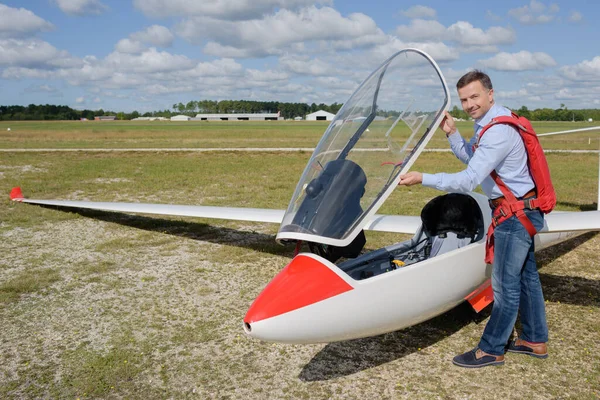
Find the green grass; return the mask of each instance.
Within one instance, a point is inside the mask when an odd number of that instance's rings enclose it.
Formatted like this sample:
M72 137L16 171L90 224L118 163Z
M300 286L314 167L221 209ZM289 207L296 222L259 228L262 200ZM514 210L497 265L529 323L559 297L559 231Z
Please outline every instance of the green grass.
M4 305L8 303L18 301L21 297L23 295L34 293L40 293L51 286L55 283L61 280L60 273L53 269L44 269L38 268L21 272L4 282L0 282L0 304Z
M137 122L125 121L105 122L81 121L63 122L14 122L0 121L0 148L58 148L62 149L77 148L193 148L206 147L210 148L237 147L314 147L317 143L327 126L326 122L192 122ZM12 131L6 131L9 126Z
M22 148L27 149L49 149L145 148L229 148L293 147L314 148L329 124L324 121L221 122L148 122L126 121L103 122L59 121L53 122L31 121L0 121L0 149ZM571 134L547 137L540 139L545 149L558 149L599 150L599 138L598 131ZM533 126L539 134L595 126L599 123L575 122L534 122ZM448 144L443 133L439 130L429 143L427 148L447 148ZM464 138L472 137L473 127L472 122L458 122L457 126Z

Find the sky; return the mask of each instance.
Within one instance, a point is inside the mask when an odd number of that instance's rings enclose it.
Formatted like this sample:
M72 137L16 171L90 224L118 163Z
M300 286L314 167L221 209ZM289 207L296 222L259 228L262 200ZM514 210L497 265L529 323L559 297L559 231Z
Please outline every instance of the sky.
M316 103L343 103L369 74L395 52L408 47L423 49L438 63L453 94L451 107L459 104L454 88L457 80L467 71L477 68L491 75L497 102L512 108L600 108L600 2L585 0L560 1L512 0L489 2L466 0L398 1L258 0L0 0L0 105L57 104L83 109L145 112L172 108L172 104L194 100L247 100Z

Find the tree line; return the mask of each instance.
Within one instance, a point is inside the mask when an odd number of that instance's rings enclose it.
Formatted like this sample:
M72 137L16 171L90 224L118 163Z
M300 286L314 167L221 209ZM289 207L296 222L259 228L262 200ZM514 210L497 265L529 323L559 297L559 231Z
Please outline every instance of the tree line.
M600 121L600 109L569 109L562 103L559 109L544 108L539 108L534 110L530 110L525 106L512 111L532 121L587 121L591 119L594 121ZM469 120L470 118L467 113L455 105L450 112L453 117L465 120Z
M179 114L194 116L198 113L273 113L280 112L283 118L290 119L297 117L304 117L308 114L320 110L324 110L336 114L343 104L335 103L328 105L323 103L317 104L249 101L243 100L224 100L220 101L202 100L200 101L191 101L185 104L181 103L173 104L172 109L168 109L142 113L135 111L130 113L100 110L76 110L64 105L37 105L31 104L27 106L14 105L8 106L0 106L0 120L78 120L82 118L92 119L96 116L102 116L111 115L120 120L129 120L139 117L163 117L167 118ZM562 103L559 109L542 108L530 110L525 106L513 111L533 121L586 121L590 118L594 121L600 121L600 109L569 109ZM468 120L469 116L458 106L454 106L450 113L453 117ZM396 115L391 112L385 112L386 117Z
M241 100L224 100L218 101L206 100L190 101L185 104L181 103L172 104L172 109L168 109L142 113L135 111L130 113L100 110L77 110L61 105L37 105L31 104L27 106L14 105L10 106L0 106L0 120L78 120L82 118L92 119L96 116L104 116L111 115L121 120L128 120L140 117L169 117L180 114L194 116L198 113L275 113L279 112L283 118L290 119L297 117L304 117L308 114L319 110L323 110L336 114L343 104L335 103L328 105L323 103L317 104L274 102L251 101Z

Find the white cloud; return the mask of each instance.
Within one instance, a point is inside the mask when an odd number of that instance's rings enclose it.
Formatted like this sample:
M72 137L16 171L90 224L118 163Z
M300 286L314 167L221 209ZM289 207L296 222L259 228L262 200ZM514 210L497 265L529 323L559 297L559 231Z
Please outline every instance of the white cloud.
M174 39L174 36L168 28L158 25L153 25L143 30L130 34L128 38L122 39L115 45L115 49L117 52L131 54L139 54L146 50L150 45L162 47L170 47Z
M194 62L185 56L172 54L167 52L159 52L154 48L150 48L139 54L134 54L115 52L108 55L103 62L107 67L123 72L147 73L173 71L176 71L193 68Z
M430 7L425 6L421 5L415 5L406 10L401 11L401 14L407 17L412 19L423 18L436 18L436 10Z
M72 16L95 15L101 14L109 9L108 7L99 0L54 0L58 7L65 13Z
M288 80L289 76L287 73L278 71L268 70L265 71L253 69L248 69L246 74L246 78L251 81L256 82L262 82L269 85L277 81L281 81Z
M516 38L515 32L511 28L495 27L491 27L486 31L481 30L483 29L473 27L470 23L464 21L460 21L447 28L451 39L464 46L482 46L491 45L510 44L515 42Z
M301 75L324 76L330 75L332 70L334 69L331 64L323 60L316 58L311 58L308 56L282 56L279 60L280 65L286 70L294 74Z
M559 69L561 75L568 79L572 81L600 81L600 56L596 56L591 60L585 60L578 64L569 66L565 66Z
M163 26L157 25L152 25L144 30L131 34L130 37L131 39L142 42L161 47L170 47L174 39L174 36L169 29Z
M557 92L555 93L554 98L560 100L573 100L578 99L578 95L574 93L571 89L567 88L562 88Z
M480 64L488 68L496 70L507 71L542 70L547 67L552 67L556 65L555 60L548 54L541 52L532 53L528 51L521 51L517 53L509 53L503 52L485 60L479 60Z
M576 11L571 11L571 12L568 18L568 21L573 23L577 23L582 22L583 18L583 16L580 12Z
M9 7L3 4L0 4L0 38L17 38L31 36L39 32L54 30L54 25L39 17L29 10L22 8L15 8Z
M146 46L139 41L134 40L127 38L119 40L115 46L115 51L122 53L129 53L133 54L140 53L146 49Z
M304 42L327 41L344 41L353 43L358 42L365 46L364 37L370 38L374 41L380 40L383 34L371 18L363 14L357 13L344 17L335 9L327 7L320 8L310 7L295 12L287 10L280 10L276 13L265 17L261 20L231 22L199 17L189 19L177 25L175 30L178 35L193 43L201 43L208 38L209 42L204 49L205 53L222 57L258 57L280 53L287 50L291 45Z
M377 46L363 57L367 63L363 66L371 71L385 60L398 51L408 48L418 48L424 51L428 54L438 63L453 61L459 59L459 52L454 48L449 46L442 42L406 42L392 37L387 43ZM358 63L355 55L350 55L347 62L350 68L354 68Z
M468 22L462 21L457 22L447 28L437 21L431 20L413 19L409 25L400 26L396 29L396 33L401 39L413 41L453 41L460 45L461 51L468 52L497 52L496 45L510 44L516 42L516 34L511 28L497 27L490 27L485 31L479 28L476 28Z
M225 46L215 42L209 42L203 49L203 53L210 55L227 58L255 58L264 57L278 53L278 52L273 49L249 48L241 48L230 46Z
M184 16L182 17L194 16L213 17L218 19L231 20L248 20L260 18L264 15L272 12L276 10L291 9L292 10L317 4L329 5L333 4L333 0L221 0L205 1L183 0L133 0L134 6L145 14L153 17Z
M81 104L85 103L85 98L83 97L77 97L79 98L75 98L77 99L75 100L77 104Z
M446 27L437 21L433 20L413 19L409 25L401 25L396 28L396 34L403 40L421 41L434 40L443 40L446 33Z
M551 14L555 14L560 10L557 4L553 4L548 7L543 3L535 0L531 0L529 4L521 7L508 10L508 14L522 24L527 25L531 25L542 24L552 22L555 18L555 16Z
M195 67L187 71L182 71L182 77L197 78L201 78L225 76L237 78L243 76L244 70L242 65L229 58L223 58L225 59L220 59L209 62L198 62Z
M66 51L60 51L53 46L46 42L38 39L0 39L0 65L18 67L16 66L29 67L47 67L49 62L55 60L59 60L63 57L68 58L69 56Z
M529 92L526 89L522 88L514 91L496 91L496 96L500 99L522 99L525 97L529 96Z

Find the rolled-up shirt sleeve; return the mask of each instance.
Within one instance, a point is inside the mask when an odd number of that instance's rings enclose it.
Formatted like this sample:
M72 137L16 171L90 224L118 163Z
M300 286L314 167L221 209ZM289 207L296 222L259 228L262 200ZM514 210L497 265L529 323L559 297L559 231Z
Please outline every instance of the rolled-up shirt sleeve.
M457 158L465 164L469 164L468 163L473 154L472 146L476 139L475 135L468 143L463 137L462 137L458 130L455 133L448 136L448 140L450 144L451 149Z
M466 170L456 173L451 173L423 174L422 185L440 190L452 192L469 192L474 190L504 159L508 154L511 148L512 144L507 138L507 129L512 129L505 125L495 125L487 130L485 134L482 138L476 151L472 151L465 140L459 135L450 135L449 139L451 142L452 150L462 162L464 156L468 161ZM453 140L452 136L459 136Z

